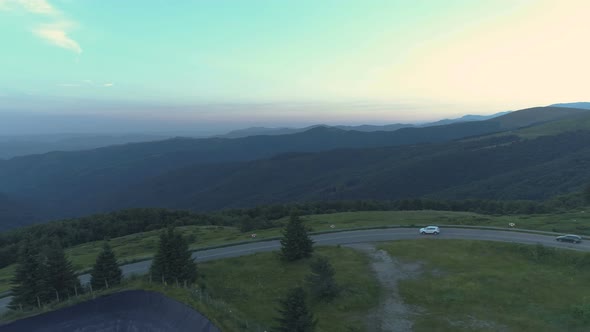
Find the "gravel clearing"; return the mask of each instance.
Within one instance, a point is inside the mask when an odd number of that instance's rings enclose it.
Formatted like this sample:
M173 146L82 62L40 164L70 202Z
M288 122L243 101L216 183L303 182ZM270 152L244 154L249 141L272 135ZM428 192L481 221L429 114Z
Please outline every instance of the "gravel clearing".
M403 263L393 258L386 252L382 250L377 250L373 244L353 244L348 247L365 252L371 259L371 266L376 276L384 290L385 295L377 309L369 315L367 325L369 331L382 332L390 331L401 332L412 331L413 323L412 317L417 314L420 314L423 310L419 308L405 304L398 291L398 282L405 279L416 278L423 272L423 267L421 262Z

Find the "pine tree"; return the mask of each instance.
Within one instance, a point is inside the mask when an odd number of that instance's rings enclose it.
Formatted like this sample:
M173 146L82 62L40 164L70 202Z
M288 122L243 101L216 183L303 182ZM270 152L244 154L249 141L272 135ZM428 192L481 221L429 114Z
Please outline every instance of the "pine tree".
M158 251L153 261L150 271L152 278L157 281L170 282L195 282L197 275L196 265L192 258L191 253L188 248L188 244L181 234L175 232L172 227L161 233Z
M74 295L77 289L81 289L79 280L75 274L72 264L67 258L63 249L59 243L55 242L48 247L44 258L45 262L45 283L48 292L48 296L51 301L56 300L62 300Z
M340 289L335 280L335 271L327 258L323 257L319 257L311 263L311 274L306 277L306 281L312 293L315 297L329 302L339 295Z
M164 282L171 275L169 258L171 250L170 237L169 235L170 229L166 230L168 231L163 231L160 235L158 250L153 260L152 264L150 268L150 273L155 280Z
M12 280L12 293L13 297L9 306L13 309L36 307L46 301L47 295L44 279L44 267L41 261L38 249L31 239L25 239L20 249L17 265L14 277Z
M280 301L280 307L278 311L280 315L277 319L279 325L276 330L280 332L313 332L317 322L314 320L313 315L308 309L305 300L305 292L300 286L289 291L285 299Z
M91 284L93 289L100 289L113 286L114 285L120 284L122 276L122 272L117 263L115 255L108 242L105 241L102 251L97 258L91 274Z
M174 250L175 248L174 257L176 258L177 262L173 269L173 273L175 276L176 281L186 281L191 283L195 281L197 277L197 273L196 264L192 258L192 254L189 248L188 243L184 237L179 233L174 233Z
M281 240L281 252L284 259L288 261L294 261L302 258L306 258L311 256L313 252L313 242L309 236L302 221L301 221L296 212L291 214L290 219L283 233L283 237Z

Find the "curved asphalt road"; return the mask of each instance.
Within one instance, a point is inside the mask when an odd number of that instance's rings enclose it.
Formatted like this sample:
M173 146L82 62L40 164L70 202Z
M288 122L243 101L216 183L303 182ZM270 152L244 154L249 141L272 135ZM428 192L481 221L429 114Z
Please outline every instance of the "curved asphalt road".
M580 244L574 244L557 242L553 236L510 231L451 228L441 228L441 232L438 236L432 235L420 235L416 228L390 228L388 229L380 229L349 231L316 235L312 237L316 245L343 245L348 244L425 238L483 240L488 241L496 241L529 244L540 244L553 247L583 251L590 251L590 241L584 241ZM259 252L274 251L280 249L280 243L277 239L272 241L257 242L194 252L192 256L198 262L248 255ZM135 274L144 274L148 272L151 264L150 260L120 266L125 277ZM0 298L0 312L4 312L12 297ZM90 281L90 274L85 274L80 276L81 283L85 284Z

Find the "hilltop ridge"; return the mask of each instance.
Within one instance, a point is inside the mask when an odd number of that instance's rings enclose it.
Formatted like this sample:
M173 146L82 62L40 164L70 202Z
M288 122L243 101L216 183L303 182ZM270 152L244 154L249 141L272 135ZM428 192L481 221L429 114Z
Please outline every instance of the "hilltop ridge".
M128 144L76 152L58 152L0 160L1 193L23 209L4 204L6 218L3 227L11 227L26 222L78 216L128 207L165 207L204 210L303 200L374 199L391 199L426 196L537 199L578 189L587 179L589 167L583 162L590 146L589 128L578 125L574 128L560 125L560 130L550 132L550 137L536 136L526 141L520 133L567 121L583 124L577 118L590 114L589 110L553 107L537 107L514 112L487 120L418 128L404 128L394 131L361 132L321 126L297 134L274 136L254 136L233 139L221 138L198 139L178 138L155 142ZM564 177L574 170L575 176ZM478 140L464 140L474 137Z

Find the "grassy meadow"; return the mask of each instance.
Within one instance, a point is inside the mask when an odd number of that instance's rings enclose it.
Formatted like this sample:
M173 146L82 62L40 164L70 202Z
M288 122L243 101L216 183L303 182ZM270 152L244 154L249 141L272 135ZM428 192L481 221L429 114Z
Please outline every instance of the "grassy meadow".
M288 289L297 285L304 286L304 278L309 272L309 260L287 263L280 260L277 253L260 253L249 256L215 261L201 264L202 281L213 296L229 304L258 326L269 328L275 325L277 301L282 298ZM327 257L335 267L337 283L345 290L331 303L317 302L307 298L318 321L318 332L326 331L364 331L365 327L364 316L377 305L380 298L378 282L371 272L369 259L365 255L350 248L338 247L319 247L314 254Z
M419 261L425 264L423 274L416 279L403 281L399 284L400 292L405 302L422 308L423 312L415 317L415 331L586 331L590 329L590 254L527 245L459 240L432 241L428 240L390 242L379 246L390 254L403 261Z

